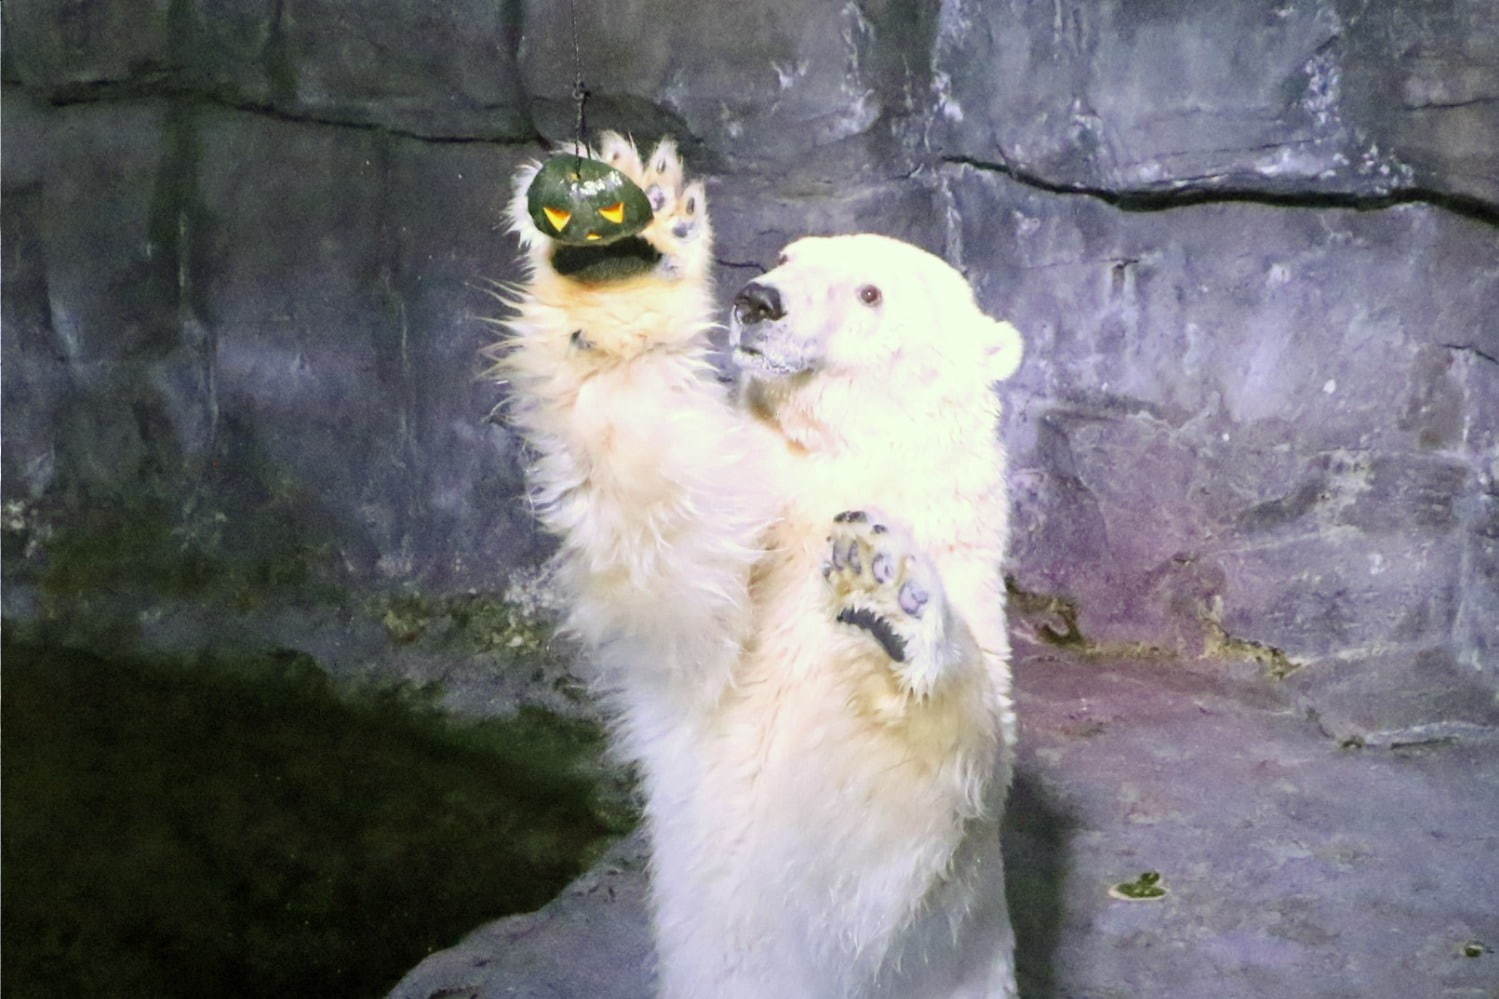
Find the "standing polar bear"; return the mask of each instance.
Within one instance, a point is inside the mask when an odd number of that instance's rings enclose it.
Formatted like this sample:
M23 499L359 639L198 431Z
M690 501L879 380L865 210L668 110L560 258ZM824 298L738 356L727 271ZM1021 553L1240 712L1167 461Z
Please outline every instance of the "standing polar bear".
M666 139L643 161L630 141L607 133L597 153L647 191L656 215L641 235L598 246L559 246L530 222L524 196L538 166L520 171L510 212L528 263L497 369L511 387L513 417L534 455L528 472L539 519L561 540L556 567L571 600L568 627L586 643L617 717L617 746L638 765L644 786L661 995L668 999L1014 997L1015 983L998 832L1015 741L1001 577L1008 511L992 384L1017 369L1022 345L1014 328L981 315L965 280L933 255L873 234L800 240L736 298L731 343L743 376L738 398L728 399L709 368L711 230L701 183L685 183L676 148Z

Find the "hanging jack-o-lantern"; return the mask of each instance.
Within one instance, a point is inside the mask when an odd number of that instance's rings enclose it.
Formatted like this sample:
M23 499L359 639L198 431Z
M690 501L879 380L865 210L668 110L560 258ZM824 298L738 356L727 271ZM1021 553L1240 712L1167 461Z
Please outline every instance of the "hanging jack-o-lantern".
M528 213L540 231L551 238L566 245L601 245L639 233L651 222L653 212L646 194L619 170L598 160L572 155L558 155L548 160L537 174L527 192Z

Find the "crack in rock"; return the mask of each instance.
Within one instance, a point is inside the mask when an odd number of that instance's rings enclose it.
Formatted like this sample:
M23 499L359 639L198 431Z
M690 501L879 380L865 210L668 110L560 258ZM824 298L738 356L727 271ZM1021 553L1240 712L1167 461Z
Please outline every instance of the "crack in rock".
M960 155L943 155L943 165L965 167L1003 175L1025 186L1051 194L1089 197L1127 211L1158 211L1216 203L1252 203L1283 207L1330 209L1383 210L1405 204L1425 204L1499 227L1499 207L1477 199L1418 187L1395 188L1381 195L1334 191L1273 191L1241 186L1185 186L1171 190L1127 188L1114 189L1051 181L1035 173L1016 167L1000 152L1000 162L993 162ZM1184 180L1209 181L1227 180L1228 174L1209 174Z
M1446 349L1466 352L1474 355L1480 359L1489 363L1499 365L1499 356L1489 353L1473 344L1450 343L1441 343L1440 346Z

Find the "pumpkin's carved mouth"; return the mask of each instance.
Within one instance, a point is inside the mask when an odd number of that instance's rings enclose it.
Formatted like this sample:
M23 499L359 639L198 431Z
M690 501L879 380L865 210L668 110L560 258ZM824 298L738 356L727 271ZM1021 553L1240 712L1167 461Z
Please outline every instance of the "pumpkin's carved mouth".
M600 283L624 279L653 268L661 259L661 253L641 236L631 236L602 245L557 245L551 259L552 268L560 275L585 283Z

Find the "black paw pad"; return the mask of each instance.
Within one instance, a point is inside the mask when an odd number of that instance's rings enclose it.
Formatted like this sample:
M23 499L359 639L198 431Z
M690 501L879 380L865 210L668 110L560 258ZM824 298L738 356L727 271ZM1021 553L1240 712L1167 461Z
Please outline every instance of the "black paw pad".
M888 620L867 608L843 608L836 617L839 622L856 626L870 633L879 643L890 659L896 662L905 662L906 654L906 643L894 630Z
M851 511L844 511L834 516L834 522L841 523L862 523L867 522L868 516L864 511L858 510Z

